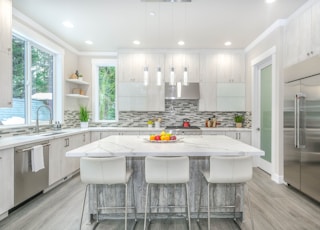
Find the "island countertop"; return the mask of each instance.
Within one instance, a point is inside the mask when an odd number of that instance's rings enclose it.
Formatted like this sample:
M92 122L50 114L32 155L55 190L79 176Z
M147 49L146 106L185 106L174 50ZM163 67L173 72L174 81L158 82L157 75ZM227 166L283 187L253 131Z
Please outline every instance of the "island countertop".
M193 135L179 136L176 142L172 143L152 143L148 141L148 136L120 135L113 135L108 137L67 152L66 157L82 157L86 156L91 157L103 157L122 156L133 157L156 156L201 156L224 155L241 155L262 156L264 155L264 151L239 141L223 135Z

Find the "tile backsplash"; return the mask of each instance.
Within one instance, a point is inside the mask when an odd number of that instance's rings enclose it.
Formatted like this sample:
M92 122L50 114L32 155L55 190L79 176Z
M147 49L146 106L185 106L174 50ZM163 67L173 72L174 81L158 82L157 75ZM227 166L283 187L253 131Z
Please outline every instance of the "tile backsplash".
M244 127L251 128L251 112L208 112L198 111L198 100L165 100L165 111L147 112L138 112L134 111L130 112L119 112L119 122L105 123L89 122L89 127L146 127L149 119L161 118L162 120L160 126L162 127L174 125L182 125L183 119L186 118L190 119L190 124L193 126L205 127L205 121L209 118L215 116L219 124L218 127L235 127L234 118L235 114L242 114L245 116ZM62 128L76 128L80 127L80 123L78 119L79 111L71 110L66 110L64 113L64 123ZM0 137L3 137L19 135L26 135L34 132L34 126L30 126L26 127L12 128L4 129L0 129ZM52 129L52 126L41 126L41 130L43 131Z
M134 111L130 112L119 112L119 121L114 123L96 123L90 122L89 127L143 127L147 126L147 121L150 119L162 118L161 127L169 126L174 125L181 125L184 118L190 119L190 124L193 126L205 127L205 122L207 118L212 118L214 114L220 124L218 127L235 127L234 118L234 114L243 114L245 117L244 127L251 128L251 112L208 112L198 111L198 100L165 100L165 111L161 112L158 111L154 112L138 112ZM78 117L78 111L65 111L65 126L70 127L79 127L79 121L73 117Z

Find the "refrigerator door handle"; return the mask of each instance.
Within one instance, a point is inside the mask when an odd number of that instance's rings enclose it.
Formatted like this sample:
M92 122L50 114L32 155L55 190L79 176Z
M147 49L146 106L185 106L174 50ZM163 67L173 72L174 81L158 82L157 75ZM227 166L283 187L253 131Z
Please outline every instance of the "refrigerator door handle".
M300 110L300 100L304 100L306 97L306 95L302 93L297 93L295 97L295 103L294 120L295 118L294 123L295 127L294 128L294 143L296 148L302 148L305 146L300 145Z

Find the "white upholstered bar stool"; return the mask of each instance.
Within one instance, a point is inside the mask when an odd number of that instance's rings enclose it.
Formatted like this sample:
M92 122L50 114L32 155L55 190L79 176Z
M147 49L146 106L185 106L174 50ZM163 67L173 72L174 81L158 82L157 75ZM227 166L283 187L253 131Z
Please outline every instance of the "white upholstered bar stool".
M252 156L211 156L210 159L210 171L202 171L202 174L207 183L207 187L208 195L207 199L208 205L207 209L208 213L208 230L210 229L210 214L211 210L210 205L210 184L234 184L236 189L236 184L244 184L252 179ZM249 208L252 229L254 229L254 224L251 209L250 199L249 194L249 190L247 186L245 186L247 189L248 204ZM235 205L233 206L224 206L227 207L233 207L235 213ZM199 217L200 205L200 201L199 202L199 208L198 215ZM200 200L201 198L202 192L200 192ZM236 197L236 190L235 194Z
M173 184L185 184L186 200L186 206L178 206L186 208L189 229L191 229L190 211L189 202L189 192L188 188L189 176L189 159L187 156L179 157L155 157L149 156L145 158L145 178L147 183L146 192L145 212L144 225L144 230L146 230L147 225L146 221L147 219L148 199L150 199L149 191L149 186L155 184L166 184L164 185ZM151 200L150 200L149 209L149 216L151 211Z
M97 200L97 222L99 225L99 214L100 210L105 209L111 209L120 208L124 209L125 213L125 230L127 229L127 213L128 209L127 200L128 188L128 184L133 172L130 168L129 171L126 167L126 158L123 156L119 157L102 158L84 157L80 158L80 176L83 183L87 184L85 194L83 205L82 213L81 217L80 228L81 230L84 209L88 187L90 185L108 185L123 184L125 187L125 207L98 207L99 203ZM133 183L131 179L132 185L132 198L134 203L134 195ZM135 223L136 225L136 209L134 204Z

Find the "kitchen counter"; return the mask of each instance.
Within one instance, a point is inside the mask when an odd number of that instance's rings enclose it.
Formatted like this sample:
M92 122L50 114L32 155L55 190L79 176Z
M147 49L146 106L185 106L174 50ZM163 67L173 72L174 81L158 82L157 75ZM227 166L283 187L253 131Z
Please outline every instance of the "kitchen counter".
M75 129L64 129L56 131L50 131L43 133L37 134L33 133L29 135L22 135L7 137L0 138L0 150L9 148L17 146L45 140L50 140L67 136L87 132L92 132L123 131L150 132L158 133L165 129L165 127L156 128L140 127L91 127L87 129L73 128ZM211 131L221 132L230 131L251 131L251 129L245 128L226 128L222 127L212 128L200 127L204 134Z
M154 156L200 156L223 155L245 155L260 156L265 155L263 151L234 139L223 135L188 135L180 137L178 135L178 140L173 143L152 143L148 141L148 136L122 135L123 136L114 135L67 152L66 157L82 157L86 156L93 157L100 157L123 156L133 157Z

